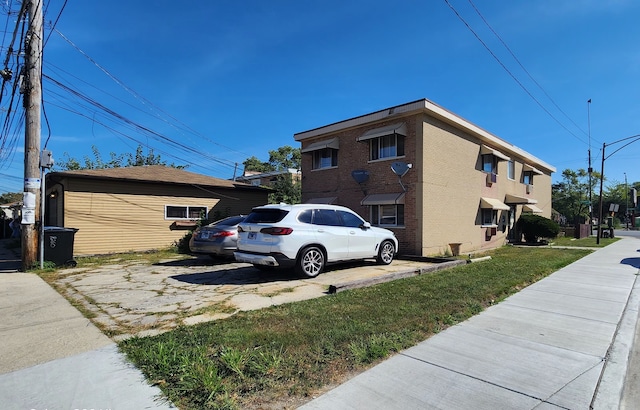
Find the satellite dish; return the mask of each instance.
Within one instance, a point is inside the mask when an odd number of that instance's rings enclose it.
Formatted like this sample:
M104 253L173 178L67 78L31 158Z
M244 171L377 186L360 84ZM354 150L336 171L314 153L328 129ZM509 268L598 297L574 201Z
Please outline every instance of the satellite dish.
M400 177L404 176L412 167L412 164L408 164L404 162L400 161L399 161L391 163L391 168L394 173Z
M369 179L369 171L365 170L353 170L351 174L354 180L359 184L361 184L365 182Z

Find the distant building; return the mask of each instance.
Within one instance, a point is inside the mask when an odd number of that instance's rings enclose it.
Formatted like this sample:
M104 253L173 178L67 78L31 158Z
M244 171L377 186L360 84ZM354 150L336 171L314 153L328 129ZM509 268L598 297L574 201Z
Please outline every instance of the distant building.
M519 239L514 225L522 212L534 212L549 218L551 214L551 174L556 171L553 166L426 99L423 99L294 134L294 138L301 143L302 193L302 201L309 203L331 203L349 206L374 225L392 229L400 241L400 252L405 254L430 255L463 253L499 247L509 240Z
M283 176L289 178L294 182L301 181L301 171L290 167L289 169L281 171L274 171L265 173L256 171L249 171L245 170L243 175L236 178L236 181L246 183L255 186L259 186L272 187L274 182L279 178Z

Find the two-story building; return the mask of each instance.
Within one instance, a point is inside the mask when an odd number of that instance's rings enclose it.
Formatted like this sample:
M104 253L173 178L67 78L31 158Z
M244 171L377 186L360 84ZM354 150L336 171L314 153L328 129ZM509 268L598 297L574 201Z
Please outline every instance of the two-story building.
M508 240L516 240L515 223L522 212L534 212L546 217L551 215L551 176L555 168L534 156L426 99L422 99L295 134L293 138L301 143L302 163L302 201L309 203L333 203L350 207L371 223L394 231L400 242L400 253L426 256L453 253L464 253L501 246Z

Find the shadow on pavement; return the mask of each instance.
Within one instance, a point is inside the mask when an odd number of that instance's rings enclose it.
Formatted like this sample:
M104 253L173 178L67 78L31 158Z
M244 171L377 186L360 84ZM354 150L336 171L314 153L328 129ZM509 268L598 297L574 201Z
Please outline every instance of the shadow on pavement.
M635 268L640 269L640 258L625 258L619 263L632 266Z
M296 280L300 278L288 270L276 269L264 272L252 267L241 267L243 268L228 269L216 271L203 272L170 276L170 278L179 281L192 284L211 285L236 285L259 284L271 282Z

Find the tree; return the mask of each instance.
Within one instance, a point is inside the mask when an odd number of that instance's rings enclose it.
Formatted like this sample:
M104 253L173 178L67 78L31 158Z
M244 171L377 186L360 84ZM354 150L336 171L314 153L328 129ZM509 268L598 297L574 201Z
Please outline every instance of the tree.
M264 162L260 161L257 157L253 156L243 162L245 172L246 171L253 171L263 173L274 171L272 167L268 162Z
M269 151L269 160L265 162L260 161L257 157L253 156L243 162L245 171L255 171L261 173L275 172L279 171L283 173L276 176L275 181L270 185L275 191L269 195L269 203L278 203L283 202L293 204L301 202L301 182L293 177L287 170L292 169L300 170L301 154L300 149L286 145L274 150Z
M63 155L64 160L54 166L55 169L66 170L97 169L114 168L134 166L155 165L162 165L181 169L186 167L173 164L169 164L161 159L160 155L155 155L153 149L148 149L147 154L144 156L143 147L139 144L135 154L128 153L118 154L110 152L110 158L106 163L102 158L101 154L96 146L92 146L93 159L84 155L82 163L76 159L69 156L66 151Z
M286 173L278 176L276 180L271 186L275 191L268 196L269 203L280 203L282 202L290 204L296 204L301 202L301 184L299 180L295 180L291 178L291 174Z
M590 202L589 192L594 192L595 187L599 180L600 176L599 172L593 172L591 178L591 185L589 185L589 179L587 171L583 169L574 170L566 169L562 172L563 179L562 182L552 185L552 197L553 209L566 217L570 223L584 223L590 217L589 208L590 203L593 210L597 209L598 198L592 194Z
M300 169L301 157L300 149L286 145L274 150L269 151L269 160L265 162L260 161L257 157L253 156L244 161L243 163L245 171L255 171L263 173L277 171L283 171L289 169Z
M0 195L0 204L5 204L17 202L22 201L23 197L23 193L21 192L15 192L11 193L7 192Z

